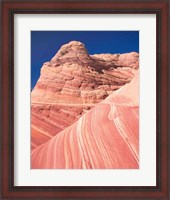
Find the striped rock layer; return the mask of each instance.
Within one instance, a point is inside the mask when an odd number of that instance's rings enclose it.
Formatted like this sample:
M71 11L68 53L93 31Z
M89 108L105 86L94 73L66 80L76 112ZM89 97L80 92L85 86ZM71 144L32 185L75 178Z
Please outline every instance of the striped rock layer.
M121 88L109 95L106 99L99 103L93 108L85 114L76 122L56 135L47 142L38 147L32 151L32 161L31 165L33 169L75 169L135 169L139 168L139 98L138 90L139 91L138 73L136 74L132 81Z
M46 142L57 134L77 121L81 116L107 97L114 91L120 88L131 81L134 76L135 71L138 69L139 65L138 61L139 57L138 53L133 52L124 54L101 54L89 55L84 45L79 42L73 41L64 45L63 45L52 59L48 62L44 63L41 69L41 74L39 79L31 94L31 144L33 149Z

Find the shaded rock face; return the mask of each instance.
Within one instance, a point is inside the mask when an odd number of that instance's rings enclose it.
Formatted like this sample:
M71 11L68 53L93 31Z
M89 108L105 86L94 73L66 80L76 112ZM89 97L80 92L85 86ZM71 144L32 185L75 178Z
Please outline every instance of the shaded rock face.
M32 150L47 141L61 131L75 122L85 113L108 96L114 91L131 81L134 76L135 71L138 69L139 65L138 61L139 57L138 53L133 52L125 54L101 54L89 55L84 45L81 42L73 41L64 45L63 45L52 59L48 62L44 63L41 69L41 74L39 79L31 94L31 130L32 128L31 138Z
M59 133L47 142L38 147L32 151L32 161L31 166L35 169L139 169L139 93L139 81L138 74L136 74L132 81L124 86L122 88L111 94L87 113L82 116L79 120Z

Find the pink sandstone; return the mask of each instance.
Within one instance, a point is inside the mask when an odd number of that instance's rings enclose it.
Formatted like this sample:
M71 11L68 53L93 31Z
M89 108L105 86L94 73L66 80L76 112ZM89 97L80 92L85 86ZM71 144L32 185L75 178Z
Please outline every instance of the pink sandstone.
M135 169L139 168L139 93L139 83L138 72L131 82L111 94L104 100L96 105L95 107L85 114L76 122L69 127L59 133L48 141L32 151L32 161L31 165L33 169L75 169Z
M64 45L63 45L54 57L48 62L44 63L41 69L41 74L39 79L31 94L31 138L32 150L47 141L54 136L77 121L80 117L90 109L103 100L113 92L120 88L131 81L136 70L138 69L139 65L138 61L139 57L138 53L133 52L124 54L101 54L89 55L84 45L79 42L73 41Z

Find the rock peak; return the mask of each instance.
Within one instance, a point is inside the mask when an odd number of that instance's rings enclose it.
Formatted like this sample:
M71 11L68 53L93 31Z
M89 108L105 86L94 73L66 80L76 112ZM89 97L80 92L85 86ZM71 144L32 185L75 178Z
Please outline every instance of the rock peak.
M83 57L87 59L87 56L89 59L89 55L86 49L84 44L82 42L78 41L70 41L69 43L62 45L58 52L56 54L52 59L52 61L56 61L57 59L66 58L75 57L73 58Z
M78 48L82 48L86 49L84 44L82 42L78 41L70 41L70 42L63 45L62 45L60 49L64 49L77 48L78 51L80 49Z
M84 46L84 44L82 42L78 41L71 41L65 45L70 45L73 46L71 45L75 46L73 45L78 46Z

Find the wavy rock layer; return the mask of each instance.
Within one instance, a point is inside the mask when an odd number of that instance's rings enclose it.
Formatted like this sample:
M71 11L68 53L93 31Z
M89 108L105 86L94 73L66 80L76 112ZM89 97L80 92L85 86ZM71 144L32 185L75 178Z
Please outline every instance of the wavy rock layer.
M59 133L47 142L36 148L32 153L32 168L42 168L49 169L53 168L66 169L128 169L135 169L139 167L139 125L138 80L138 74L132 81L113 93L103 101L97 105L87 113L82 116L79 120L69 127Z
M55 56L49 62L45 62L41 70L41 75L31 95L31 104L32 134L31 136L32 150L47 141L61 131L75 122L85 113L108 96L114 91L126 84L130 82L133 77L135 72L139 65L138 60L139 55L135 52L124 54L102 54L90 56L82 43L74 41L62 46Z

